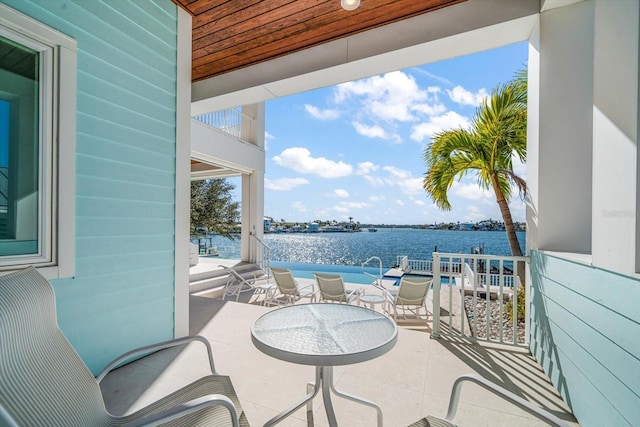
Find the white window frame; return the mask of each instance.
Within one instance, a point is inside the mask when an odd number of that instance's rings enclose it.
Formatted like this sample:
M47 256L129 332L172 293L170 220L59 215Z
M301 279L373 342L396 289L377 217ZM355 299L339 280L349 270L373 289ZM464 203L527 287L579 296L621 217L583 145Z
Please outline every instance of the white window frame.
M75 272L75 166L77 42L71 38L5 5L0 4L0 34L28 47L41 52L40 123L39 236L39 254L0 257L0 272L7 272L33 264L48 278L72 277Z

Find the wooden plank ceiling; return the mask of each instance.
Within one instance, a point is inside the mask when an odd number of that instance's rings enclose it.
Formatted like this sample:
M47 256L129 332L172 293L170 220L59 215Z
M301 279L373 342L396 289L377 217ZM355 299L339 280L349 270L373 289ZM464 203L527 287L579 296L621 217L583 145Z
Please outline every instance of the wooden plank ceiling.
M378 27L459 3L466 0L361 0L360 8L349 12L341 8L339 0L172 0L193 16L192 81L197 81L229 72Z

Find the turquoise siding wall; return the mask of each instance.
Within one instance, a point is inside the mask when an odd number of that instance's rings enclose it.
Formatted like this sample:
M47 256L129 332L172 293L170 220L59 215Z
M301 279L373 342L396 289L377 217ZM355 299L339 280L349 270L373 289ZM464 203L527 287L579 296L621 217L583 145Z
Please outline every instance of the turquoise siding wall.
M92 371L97 372L115 356L133 347L172 338L174 317L174 215L176 120L176 52L177 8L168 0L145 1L47 0L0 0L17 10L77 40L78 50L77 88L76 277L54 281L60 326Z
M640 420L640 280L616 274L533 251L531 255L532 289L531 337L530 349L572 410L583 427L598 426L639 426Z

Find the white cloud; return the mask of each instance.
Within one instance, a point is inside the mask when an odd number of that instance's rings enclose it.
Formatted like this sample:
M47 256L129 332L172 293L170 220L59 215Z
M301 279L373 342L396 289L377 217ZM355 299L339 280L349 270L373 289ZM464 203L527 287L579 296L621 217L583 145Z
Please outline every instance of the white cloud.
M340 114L340 111L332 109L328 109L322 110L316 107L309 104L304 105L306 111L310 114L313 118L321 120L333 120L339 118Z
M398 199L395 202L395 204L400 206L404 206L405 204L402 200Z
M291 207L299 212L305 213L303 212L308 212L308 210L304 203L299 201L298 201L291 203Z
M377 125L373 125L369 126L358 122L352 122L352 126L353 125L357 133L370 138L374 138L389 139L389 137L385 131L381 126Z
M390 73L361 80L338 85L334 93L334 101L341 103L352 97L361 97L361 102L366 116L384 120L411 121L415 119L411 111L411 106L417 103L421 103L428 99L427 92L420 89L413 76L400 71Z
M375 177L370 175L363 175L363 178L373 186L380 186L384 185L384 181L383 179L379 177Z
M310 182L303 178L281 178L272 180L265 178L264 183L264 188L277 191L287 191L302 185L308 184Z
M383 196L370 196L369 199L372 202L377 202L385 200L385 197Z
M480 187L477 183L465 183L456 181L452 185L450 189L451 194L470 200L480 200L489 201L494 199L494 195L492 190L485 190Z
M471 92L458 85L451 90L446 90L451 100L459 104L464 105L475 106L479 106L483 99L484 99L488 96L487 91L482 87L478 92L474 93Z
M425 206L426 204L424 200L415 198L416 197L409 197L410 200L416 205L421 206Z
M415 195L424 193L423 185L423 179L414 177L410 171L391 166L386 166L382 168L387 173L387 177L385 179L386 184L392 186L397 186L400 190L402 192L407 195Z
M341 213L345 213L345 214L357 209L363 209L371 206L367 203L363 202L341 202L333 207L333 211Z
M485 212L481 211L477 206L473 205L469 205L468 207L467 205L467 214L465 218L466 221L471 222L478 222L489 218L489 216L487 216Z
M356 175L367 175L379 169L379 166L374 164L374 163L368 161L366 162L362 162L357 165L358 167L356 171Z
M301 147L294 147L286 149L279 155L273 157L274 162L279 165L293 170L300 173L309 174L314 174L324 178L338 178L347 176L352 174L353 170L352 166L341 161L336 162L322 157L314 158L308 149Z
M468 129L470 126L470 122L468 118L453 111L450 111L442 115L431 117L429 121L420 124L413 127L411 135L411 139L421 143L425 138L430 138L435 134L444 130L456 129L459 128Z
M267 131L265 131L265 140L271 140L275 139L275 136L271 134Z
M347 198L350 196L349 192L343 189L335 189L334 192L334 196L341 198Z
M412 110L429 116L439 115L445 112L447 108L442 104L438 103L436 104L417 104L411 107Z

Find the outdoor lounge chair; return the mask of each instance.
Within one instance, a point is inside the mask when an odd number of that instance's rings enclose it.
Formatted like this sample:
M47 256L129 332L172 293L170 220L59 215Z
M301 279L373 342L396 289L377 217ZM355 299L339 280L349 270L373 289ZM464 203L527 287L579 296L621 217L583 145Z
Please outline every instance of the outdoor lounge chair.
M315 302L315 290L313 284L301 287L299 287L290 270L285 268L270 267L270 269L277 287L275 291L271 296L270 302L278 304L282 303L285 305L293 304L298 300L302 298L309 298L311 302Z
M254 272L252 278L247 280L234 269L234 268L222 265L218 265L222 268L229 274L229 278L226 283L223 296L223 300L228 296L232 297L235 296L235 300L238 301L241 293L246 292L253 292L253 295L263 294L265 297L262 302L263 306L271 297L271 292L275 289L275 285L267 282L261 283L255 283L260 279Z
M406 310L413 314L413 318L420 319L420 310L423 306L425 310L425 317L428 318L428 311L426 305L426 299L433 280L429 278L412 278L402 277L397 291L391 291L387 290L386 294L389 314L397 320L398 314L398 308L402 309L404 319L407 319L406 314ZM393 311L391 314L391 308Z
M19 426L134 426L153 425L180 426L249 426L229 377L215 373L211 349L207 340L201 337L189 337L133 350L114 360L96 379L92 374L58 327L56 315L55 296L51 285L33 266L0 278L0 425ZM201 378L140 410L125 416L115 416L106 411L99 383L110 370L127 360L164 348L185 344L194 341L202 342L208 351L212 374Z
M540 419L545 421L550 425L558 427L569 427L568 423L558 418L558 417L503 388L478 375L470 374L458 377L455 381L452 388L447 414L444 419L432 416L428 416L410 425L409 427L457 427L453 420L456 414L462 385L462 383L466 381L474 383L494 393Z
M324 302L341 302L350 303L356 300L360 292L360 289L352 290L351 292L347 293L342 276L338 274L322 273L313 273L318 287L320 300Z

